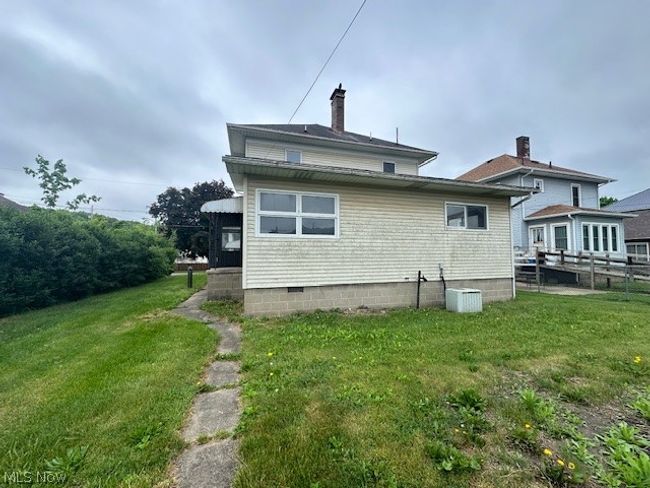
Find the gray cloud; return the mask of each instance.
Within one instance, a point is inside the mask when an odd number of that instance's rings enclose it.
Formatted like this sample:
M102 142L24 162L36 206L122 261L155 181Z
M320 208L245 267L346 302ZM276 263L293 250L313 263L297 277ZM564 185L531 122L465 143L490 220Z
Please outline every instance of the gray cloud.
M146 206L168 185L182 186L213 178L227 178L220 157L228 152L225 121L285 123L358 5L348 2L295 2L290 0L271 2L16 2L0 6L0 168L20 168L41 152L51 159L64 158L75 175L85 178L81 190L102 195L101 208L146 211ZM397 2L369 0L360 17L296 118L296 122L328 122L330 89L341 81L348 90L346 126L351 130L392 139L398 125L402 142L440 151L440 158L426 169L425 174L453 177L484 160L514 149L514 137L524 134L531 136L533 157L619 179L601 191L621 197L650 185L650 66L648 59L650 3L640 0L620 3L588 1L534 3L501 0L481 2ZM26 201L40 197L35 182L16 171L0 170L0 191ZM138 218L140 214L124 211L119 217ZM103 180L147 182L145 186Z

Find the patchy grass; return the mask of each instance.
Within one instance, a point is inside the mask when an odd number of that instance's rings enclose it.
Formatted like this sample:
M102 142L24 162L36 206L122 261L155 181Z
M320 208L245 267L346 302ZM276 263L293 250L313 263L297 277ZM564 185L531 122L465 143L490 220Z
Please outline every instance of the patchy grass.
M219 318L233 322L241 321L241 315L243 312L243 306L241 301L233 300L222 300L220 301L209 301L203 304L201 308L205 311Z
M650 332L650 301L644 297L627 302L615 294L580 297L567 297L521 293L517 301L491 305L480 315L453 314L442 310L398 310L380 314L317 313L270 319L244 319L243 365L245 410L238 432L244 464L236 480L239 487L293 486L300 487L380 486L421 487L447 486L500 487L541 486L604 482L627 470L643 480L644 459L636 450L633 459L618 460L620 473L616 474L602 439L621 417L638 427L637 438L650 436L650 431L639 410L646 408L642 399L649 378Z
M215 333L202 324L175 316L167 312L195 291L185 288L185 277L169 277L154 283L18 315L0 320L0 483L11 483L11 474L17 472L30 473L35 480L37 472L50 471L65 476L66 481L58 486L150 487L166 479L168 463L184 445L177 434L198 387L197 381L206 362L214 351ZM198 288L205 284L205 274L197 274L194 279Z

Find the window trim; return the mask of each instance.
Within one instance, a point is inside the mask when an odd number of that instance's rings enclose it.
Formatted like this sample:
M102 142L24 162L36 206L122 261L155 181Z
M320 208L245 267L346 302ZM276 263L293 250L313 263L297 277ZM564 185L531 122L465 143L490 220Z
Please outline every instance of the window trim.
M384 160L386 161L382 161L382 169L383 173L390 174L396 174L397 172L397 165L395 161L390 161ZM392 164L393 168L393 170L392 172L386 171L386 164Z
M643 256L648 260L650 260L650 246L648 242L637 242L634 241L626 243L625 244L626 255ZM634 252L636 253L629 253L628 248L628 246L644 246L645 248L645 253L641 254Z
M340 239L340 234L339 226L340 220L339 194L332 193L310 192L297 191L266 188L257 188L255 194L255 238L271 238L276 239L280 238L291 239ZM296 196L296 212L260 210L261 193L270 193L291 194ZM262 216L289 217L294 217L296 220L296 234L272 234L260 232ZM302 213L302 196L309 196L330 198L334 198L334 214L306 213ZM314 234L302 234L302 217L312 218L334 219L335 227L334 235Z
M544 193L544 180L541 178L533 178L533 188L537 188L536 185L537 182L541 183L540 187L539 188L539 192Z
M566 227L567 231L567 249L564 251L570 252L572 248L571 227L570 223L567 222L563 223L550 224L552 241L551 242L551 248L555 251L560 251L556 247L556 227Z
M543 247L545 248L547 247L546 230L546 225L534 225L528 227L529 231L528 230L529 247L539 247L537 246L536 246L532 239L532 231L536 229L542 229L543 237Z
M602 254L611 253L618 254L622 253L620 229L619 224L615 224L598 222L583 222L581 230L582 248L582 252L590 252ZM584 227L588 227L589 243L589 248L585 249L584 246ZM597 241L599 249L594 251L594 227L598 227L598 239ZM604 230L607 234L608 249L604 249L603 245L604 241ZM612 229L616 227L616 238L614 241L612 234ZM613 251L613 244L615 241L617 249Z
M573 195L573 189L576 188L578 189L578 203L577 207L582 207L582 195L581 184L573 183L572 182L570 186L571 190L570 191L571 205L574 206Z
M285 162L292 164L302 164L303 160L303 153L301 150L289 148L285 148ZM297 153L300 155L300 161L297 163L288 161L288 153L289 151Z
M450 201L444 201L444 225L447 230L453 230L477 232L485 232L490 230L489 205L481 203L474 203ZM485 207L486 228L468 228L467 225L468 220L467 215L467 206L476 206ZM447 224L448 220L448 206L465 206L465 225L462 227L454 226L450 226Z

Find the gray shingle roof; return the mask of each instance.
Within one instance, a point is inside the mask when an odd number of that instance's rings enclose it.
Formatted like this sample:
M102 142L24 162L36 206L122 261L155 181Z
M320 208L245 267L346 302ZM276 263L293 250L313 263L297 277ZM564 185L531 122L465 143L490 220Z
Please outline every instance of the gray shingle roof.
M650 209L650 188L649 188L605 207L607 211L626 212L634 212L640 210Z
M423 149L405 145L369 136L346 131L342 132L336 132L329 127L318 124L241 124L249 127L290 133L298 135L308 135L330 139L344 142L359 143L375 145L379 147L388 147L427 152L434 152Z
M28 210L28 207L19 204L5 197L4 198L4 194L0 193L0 207L7 208L12 208L20 211L24 211Z

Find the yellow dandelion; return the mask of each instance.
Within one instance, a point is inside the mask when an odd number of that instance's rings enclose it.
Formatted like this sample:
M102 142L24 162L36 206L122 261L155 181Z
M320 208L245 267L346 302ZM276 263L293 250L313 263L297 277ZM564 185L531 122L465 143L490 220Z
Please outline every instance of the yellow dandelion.
M642 361L642 357L640 356L635 356L634 361L635 364L640 364Z
M548 457L552 456L553 454L553 453L550 449L546 448L543 450L543 454Z
M526 429L530 429L532 428L531 424L527 423L525 423L524 426Z
M274 353L272 352L268 352L267 355L269 357L273 356Z
M274 374L275 373L271 372L270 371L269 376L273 376Z
M575 468L575 464L571 462L568 465L568 466L570 470L574 470Z
M557 464L562 467L564 467L565 464L563 460L561 459L557 459Z
M460 432L458 428L455 428L454 431L456 433Z

